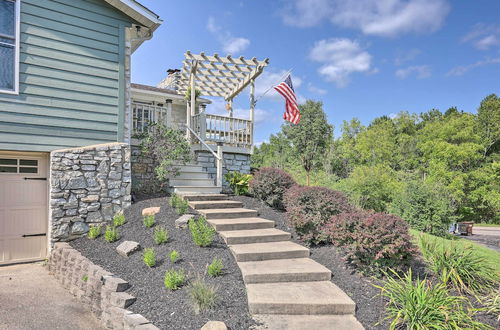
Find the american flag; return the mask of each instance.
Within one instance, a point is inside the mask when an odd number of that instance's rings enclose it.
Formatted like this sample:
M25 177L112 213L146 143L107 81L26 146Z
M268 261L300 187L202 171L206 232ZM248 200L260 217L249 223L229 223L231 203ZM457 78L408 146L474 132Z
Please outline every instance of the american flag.
M285 98L285 107L284 120L289 121L294 124L298 124L300 120L300 114L296 97L292 83L291 76L292 75L288 75L284 81L278 85L273 88Z

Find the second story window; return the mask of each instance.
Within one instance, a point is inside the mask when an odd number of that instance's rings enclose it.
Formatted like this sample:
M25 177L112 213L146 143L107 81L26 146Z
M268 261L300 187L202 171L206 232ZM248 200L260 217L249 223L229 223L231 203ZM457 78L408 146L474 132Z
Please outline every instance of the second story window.
M18 93L18 88L19 53L19 18L20 0L0 0L0 93Z

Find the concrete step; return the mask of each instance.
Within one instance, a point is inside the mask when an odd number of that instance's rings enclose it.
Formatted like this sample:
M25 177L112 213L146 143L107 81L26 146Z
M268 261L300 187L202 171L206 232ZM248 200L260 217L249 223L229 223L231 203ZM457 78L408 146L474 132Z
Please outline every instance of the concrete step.
M216 201L190 201L189 204L193 209L198 209L196 210L205 209L211 209L232 208L241 208L243 205L243 203L238 201L226 200L220 200Z
M254 217L252 218L244 218L222 219L208 219L207 222L213 226L218 232L225 231L230 231L249 230L254 229L273 228L275 225L274 221L269 220L261 218Z
M240 262L238 263L245 283L263 283L286 282L301 282L324 281L329 281L331 278L331 273L329 269L309 258L296 258L294 259L284 259L260 261Z
M238 208L224 209L213 209L199 210L198 212L206 217L206 219L226 219L237 218L254 217L258 216L258 212L254 210L242 208Z
M246 284L249 309L250 313L255 314L281 314L304 315L317 315L332 314L336 315L349 314L354 314L355 310L355 303L343 291L330 281L319 281L314 282L290 282L272 283Z
M169 179L169 184L172 186L214 186L214 180L212 179L207 178L201 179L184 179L177 178L173 179Z
M212 186L170 186L170 191L175 193L178 194L218 194L222 191L222 187Z
M287 232L273 228L269 228L265 229L242 230L230 231L222 231L218 233L223 237L227 245L234 244L240 244L257 243L272 242L285 241L290 240L291 234Z
M187 164L185 165L176 165L177 168L179 168L179 172L206 172L204 171L202 166L194 164Z
M304 258L309 256L309 249L301 245L288 241L284 241L280 242L259 243L245 244L230 245L229 247L237 262L256 261L279 259Z
M194 194L184 193L180 195L186 200L189 201L214 201L223 200L227 199L227 195L223 194Z
M178 176L173 177L172 179L210 179L210 178L207 172L204 171L200 172L187 171L185 172L180 172Z
M356 319L354 315L268 315L260 314L253 317L260 324L251 328L253 330L262 330L266 329L281 330L302 330L306 329L315 330L363 330L364 328L360 322Z

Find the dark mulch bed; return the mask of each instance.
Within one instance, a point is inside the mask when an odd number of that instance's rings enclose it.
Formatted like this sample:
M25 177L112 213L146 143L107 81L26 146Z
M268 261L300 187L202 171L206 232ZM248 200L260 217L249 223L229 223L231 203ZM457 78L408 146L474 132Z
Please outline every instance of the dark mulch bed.
M200 248L193 243L188 229L176 229L173 222L179 217L168 204L166 197L137 198L137 202L125 213L128 222L119 229L121 239L114 243L107 243L102 236L95 240L81 238L70 243L75 248L92 261L132 284L129 292L138 299L128 310L141 314L162 329L199 329L209 320L223 320L230 329L247 329L254 323L248 312L246 292L240 271L230 252L221 238L217 237L211 248ZM185 269L191 281L199 276L204 276L207 282L218 287L219 304L216 309L195 315L186 285L177 291L166 290L163 283L165 271L173 267ZM141 252L136 252L127 259L116 253L115 248L126 239L139 242L142 247L154 247L159 261L156 267L148 268L143 262ZM161 211L156 217L156 223L167 228L169 232L169 241L165 244L158 246L153 242L153 228L148 229L143 226L141 212L144 207L161 206ZM220 258L224 265L224 275L216 278L211 278L206 275L206 267L214 257ZM174 249L178 251L182 259L172 266L167 255Z
M311 247L311 258L328 268L333 272L332 281L354 300L357 306L356 317L363 325L367 329L387 329L390 322L383 322L384 307L387 301L378 295L380 291L373 286L377 281L362 275L348 267L337 248L333 246ZM276 222L276 228L292 233L292 239L300 244L293 229L288 226L285 220L285 212L281 212L274 209L251 197L243 196L233 196L233 200L238 200L242 202L246 208L255 209L259 211L259 216Z

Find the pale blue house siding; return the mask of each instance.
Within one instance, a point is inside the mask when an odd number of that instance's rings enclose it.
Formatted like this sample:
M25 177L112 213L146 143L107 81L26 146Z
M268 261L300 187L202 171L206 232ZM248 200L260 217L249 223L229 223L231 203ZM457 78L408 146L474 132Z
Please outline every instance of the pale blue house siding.
M21 27L20 78L19 95L9 95L0 93L0 150L49 151L65 147L82 146L123 140L123 122L125 107L125 27L131 26L132 20L101 0L21 0Z

